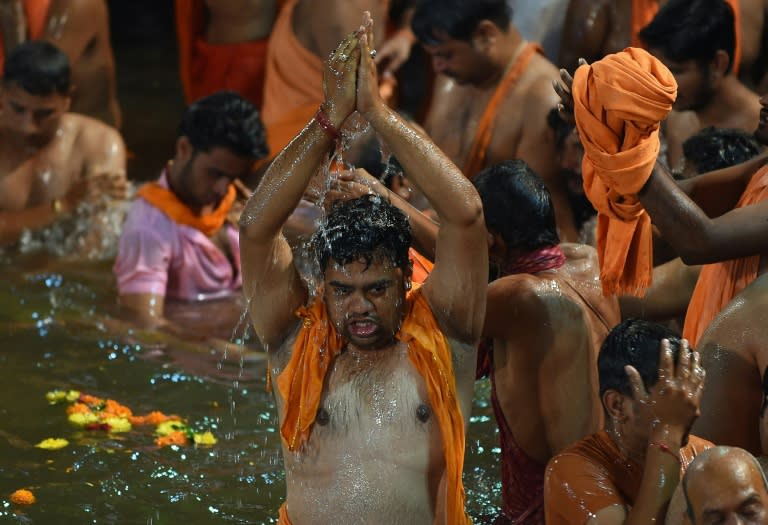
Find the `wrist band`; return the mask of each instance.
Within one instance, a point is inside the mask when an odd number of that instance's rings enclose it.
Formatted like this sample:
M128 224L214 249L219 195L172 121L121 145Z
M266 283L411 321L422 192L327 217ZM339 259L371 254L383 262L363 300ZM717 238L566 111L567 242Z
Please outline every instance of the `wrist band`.
M334 141L339 139L339 131L333 124L328 116L325 112L322 106L320 106L314 116L315 121L317 122L326 134L328 136Z
M63 211L63 207L62 203L60 199L54 199L51 204L51 209L56 216L60 215Z
M682 463L680 458L678 454L673 451L668 444L661 442L653 441L649 442L649 446L654 446L658 448L663 452L668 454L675 458L679 465Z

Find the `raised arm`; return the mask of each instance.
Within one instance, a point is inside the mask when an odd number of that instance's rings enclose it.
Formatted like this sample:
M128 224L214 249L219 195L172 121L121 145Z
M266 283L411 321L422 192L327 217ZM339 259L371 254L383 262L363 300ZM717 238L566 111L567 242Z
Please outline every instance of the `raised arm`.
M475 342L480 336L485 310L485 300L488 270L487 242L480 198L471 183L451 161L430 141L419 134L383 103L378 93L376 68L370 55L370 29L361 39L361 62L359 74L357 108L368 120L402 165L411 180L422 192L438 215L440 224L435 253L435 267L424 286L426 297L446 334L466 342Z
M244 290L253 326L263 345L270 351L282 341L296 323L294 311L306 301L307 292L294 265L291 249L282 232L284 224L299 202L311 179L333 147L333 136L355 108L355 84L359 52L357 34L352 34L342 40L326 64L323 81L325 100L317 114L273 161L263 179L247 203L240 220L241 246L241 265L243 273Z
M72 65L76 64L94 39L108 26L108 14L104 0L52 0L48 13L48 21L44 38L58 47L66 53Z
M584 58L590 61L602 58L604 51L604 43L609 33L611 26L608 2L589 0L570 0L566 14L558 62L559 66L573 72L577 68L579 58Z

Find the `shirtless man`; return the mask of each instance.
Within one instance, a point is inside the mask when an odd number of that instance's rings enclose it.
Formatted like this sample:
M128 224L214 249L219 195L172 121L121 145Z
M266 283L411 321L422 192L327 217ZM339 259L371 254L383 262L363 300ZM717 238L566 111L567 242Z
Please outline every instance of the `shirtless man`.
M730 128L753 132L757 126L760 110L759 96L741 83L734 73L734 47L733 14L729 5L723 0L670 0L639 34L651 53L673 72L678 88L674 108L667 118L663 131L668 147L666 159L673 172L683 170L683 142L700 130L707 127Z
M70 59L73 90L71 111L84 114L100 120L119 129L122 121L116 90L115 65L110 38L108 9L105 0L34 0L48 3L47 20L42 38L51 42L67 54ZM22 7L23 0L1 0L9 7L7 13L14 13L3 25L20 28L15 31L16 41L10 41L4 34L5 50L11 49L30 38L24 29L27 25L25 11Z
M122 139L116 130L94 119L68 112L70 105L69 63L66 55L51 44L42 40L18 45L5 61L0 99L0 246L16 243L25 230L39 230L75 213L81 203L103 204L108 208L105 198L125 199L128 187L125 175L125 149Z
M550 458L574 442L601 429L602 409L599 397L596 364L600 346L610 329L620 321L616 297L605 298L600 291L598 259L592 247L575 244L559 244L551 202L545 186L523 161L508 161L482 171L474 181L482 200L487 230L493 239L489 258L501 269L501 276L489 284L483 337L488 343L488 368L478 372L490 375L493 387L492 402L500 431L502 455L502 491L504 503L504 519L494 523L543 524L543 486L545 467Z
M419 3L412 22L414 32L422 45L432 57L433 68L438 75L431 108L424 127L435 142L471 179L483 168L505 160L518 158L526 161L543 180L551 193L561 239L569 241L578 239L563 179L559 175L554 135L547 123L547 114L558 102L549 89L557 75L557 68L538 52L536 45L524 41L517 30L510 22L510 14L505 0L470 2L459 0L430 0ZM454 25L450 20L462 21Z
M566 16L561 43L559 65L570 71L577 67L579 58L584 58L590 63L608 54L617 52L630 45L641 45L633 31L639 31L652 17L659 8L653 6L647 15L640 14L643 18L633 24L633 4L637 4L640 10L653 2L640 0L570 0ZM738 0L741 24L741 61L739 67L740 78L749 85L758 85L765 74L765 66L759 58L765 52L763 38L768 10L768 0ZM669 0L658 0L658 5L662 6Z
M461 480L464 433L471 405L477 343L483 323L488 261L481 202L471 184L441 151L414 131L383 103L378 94L376 69L370 54L370 23L366 32L345 37L329 60L325 72L325 100L317 114L275 160L248 204L241 219L242 262L245 292L253 325L269 354L271 374L277 386L276 398L283 440L287 495L280 523L310 524L345 523L469 523L464 513ZM281 234L281 228L332 147L340 126L355 109L370 123L430 201L441 220L434 271L424 285L406 296L411 276L407 256L410 239L406 217L379 197L365 196L334 208L316 238L321 274L320 290L313 300L299 276L290 247Z
M268 38L272 29L278 5L278 0L176 0L175 6L181 77L187 102L191 103L198 99L224 89L236 91L258 107L262 105Z

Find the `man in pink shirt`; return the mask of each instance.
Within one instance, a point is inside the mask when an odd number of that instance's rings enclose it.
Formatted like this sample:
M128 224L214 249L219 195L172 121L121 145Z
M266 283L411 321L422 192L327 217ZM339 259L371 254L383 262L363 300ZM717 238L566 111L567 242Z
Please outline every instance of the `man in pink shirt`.
M180 123L174 158L168 162L159 179L140 188L126 219L114 268L121 307L130 311L142 325L156 327L168 324L164 317L165 299L193 301L222 298L238 293L242 285L238 231L229 220L236 194L234 181L249 174L255 161L268 154L264 129L257 108L235 93L222 91L199 100L189 106Z

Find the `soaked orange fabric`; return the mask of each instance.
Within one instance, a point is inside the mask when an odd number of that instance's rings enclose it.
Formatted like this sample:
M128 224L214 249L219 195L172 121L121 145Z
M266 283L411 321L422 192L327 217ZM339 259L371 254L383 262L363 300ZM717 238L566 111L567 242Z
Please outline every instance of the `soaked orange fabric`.
M760 261L760 255L730 260L718 263L705 265L701 271L688 308L684 324L683 335L695 348L704 332L713 320L728 303L757 277ZM764 166L754 174L738 202L736 208L752 205L768 200L768 166Z
M639 32L652 21L659 9L659 5L658 0L632 0L631 45L635 47L644 47L643 43L639 38ZM741 58L741 17L739 0L726 0L733 10L734 17L735 41L734 56L732 57L734 74L738 75Z
M528 43L508 70L500 82L485 109L477 126L475 137L468 156L463 167L463 173L471 180L485 165L487 150L492 138L499 107L514 88L518 80L525 72L533 56L538 53L543 54L542 48L537 43Z
M234 185L229 185L227 193L217 208L211 213L204 215L197 215L170 190L157 183L146 183L137 191L137 195L162 211L176 223L194 227L209 237L216 233L223 225L236 197L236 191Z
M652 277L652 230L650 218L636 196L650 176L660 148L659 124L669 113L676 96L677 85L671 72L659 61L642 49L628 48L621 52L609 55L590 65L583 65L576 70L573 82L573 93L576 124L585 152L582 167L585 194L598 212L597 244L604 295L629 294L641 295L650 284Z
M413 264L412 282L422 284L428 277L434 266L433 262L428 259L411 247L409 250L409 257Z
M465 441L463 416L456 395L451 349L440 329L428 303L419 286L415 285L406 298L406 316L396 338L408 345L409 360L424 380L431 405L442 435L447 482L446 511L448 525L469 524L470 520L464 510L465 495L461 477L463 466ZM277 379L278 389L285 402L284 419L281 425L281 436L285 447L296 452L309 438L319 405L326 374L333 361L343 348L344 342L329 319L323 301L316 301L312 306L300 308L297 313L304 321L293 347L290 360Z
M175 0L176 26L179 51L179 69L186 102L190 103L223 89L235 91L258 107L262 105L268 39L228 44L210 44L204 40L204 12L205 6L203 0Z
M51 0L23 0L23 7L26 18L28 31L27 35L30 40L34 40L41 39L44 35L47 19L48 11L50 6ZM6 54L3 39L0 34L0 71L2 71Z
M545 522L549 525L583 525L599 511L613 505L632 506L638 494L643 474L644 466L624 457L617 446L605 431L600 431L575 443L551 459L548 465L544 486ZM714 445L708 441L691 435L688 444L680 449L681 475L697 455Z

